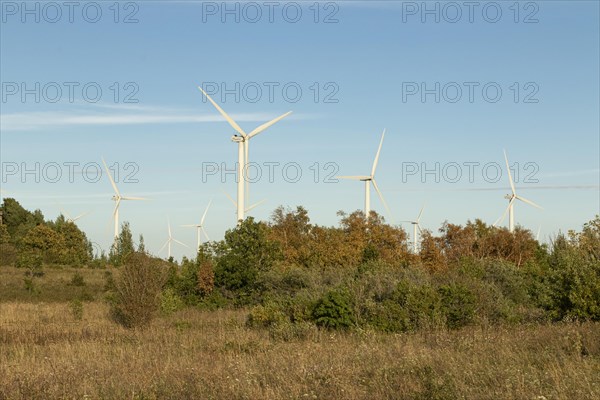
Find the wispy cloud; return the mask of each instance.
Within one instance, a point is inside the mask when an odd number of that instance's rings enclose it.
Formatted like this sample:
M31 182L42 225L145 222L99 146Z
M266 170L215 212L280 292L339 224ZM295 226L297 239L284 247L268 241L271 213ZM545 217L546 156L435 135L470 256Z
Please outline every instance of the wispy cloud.
M0 114L0 129L4 132L45 130L57 127L84 126L131 125L154 124L197 123L222 122L223 118L218 114L214 113L208 114L202 114L189 110L184 111L167 108L132 105L121 105L101 104L95 106L94 110L65 112L61 111L46 111ZM232 118L241 122L263 122L276 117L276 113L241 113L239 114L232 114ZM292 115L290 119L301 119L308 116Z
M3 115L0 119L0 128L3 132L18 131L44 130L54 127L81 126L124 125L132 125L166 123L195 123L218 122L224 121L220 115L164 114L157 114L137 113L104 115L98 114L83 114L79 115L51 112L33 112L31 113L19 113ZM233 114L232 116L236 121L247 122L262 122L274 118L275 114L250 113L246 114Z

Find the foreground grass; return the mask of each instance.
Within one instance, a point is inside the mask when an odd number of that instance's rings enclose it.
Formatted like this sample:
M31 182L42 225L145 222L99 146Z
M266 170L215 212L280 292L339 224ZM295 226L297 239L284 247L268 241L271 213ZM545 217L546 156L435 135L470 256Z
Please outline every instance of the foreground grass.
M259 399L600 399L600 324L568 324L506 328L470 328L455 332L439 332L404 335L392 335L369 333L336 333L314 329L306 332L306 337L286 342L272 338L268 332L246 328L244 324L246 312L222 310L207 312L190 309L157 320L145 330L128 331L108 321L106 307L100 303L85 303L82 320L74 320L67 303L0 303L0 399Z

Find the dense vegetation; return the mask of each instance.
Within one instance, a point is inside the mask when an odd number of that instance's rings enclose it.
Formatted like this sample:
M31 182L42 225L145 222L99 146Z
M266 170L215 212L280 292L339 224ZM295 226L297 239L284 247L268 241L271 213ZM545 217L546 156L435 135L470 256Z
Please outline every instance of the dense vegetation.
M305 209L275 209L270 222L258 222L250 217L234 229L227 231L223 240L203 244L194 259L164 261L150 255L143 247L143 237L135 248L129 226L125 223L109 255L93 256L89 241L76 225L60 216L54 221L45 221L41 212L24 210L14 199L5 199L2 209L4 222L0 227L1 265L23 268L23 292L32 299L44 299L40 289L45 269L69 266L105 270L105 285L95 294L84 288L73 302L104 298L110 303L112 319L126 326L146 325L158 311L168 314L188 306L205 308L242 307L248 310L248 327L266 328L273 336L287 340L303 336L316 327L332 329L401 332L440 328L455 329L469 325L509 324L567 320L600 321L600 216L585 224L581 231L557 235L550 245L537 243L530 231L520 228L511 233L505 229L491 227L478 219L463 226L445 222L437 234L423 232L419 254L412 254L405 230L388 224L373 211L367 221L362 212L340 213L339 227L325 227L312 224ZM69 286L85 286L74 274Z

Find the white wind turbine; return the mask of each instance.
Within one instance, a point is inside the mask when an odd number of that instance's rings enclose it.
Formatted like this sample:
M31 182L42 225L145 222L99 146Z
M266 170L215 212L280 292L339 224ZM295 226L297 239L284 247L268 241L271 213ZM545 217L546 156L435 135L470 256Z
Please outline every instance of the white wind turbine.
M238 143L237 199L236 205L238 222L244 219L245 207L246 207L244 182L245 180L249 189L248 181L244 177L244 172L248 163L249 140L265 130L280 120L291 114L290 111L274 119L259 126L247 134L212 98L200 87L198 88L228 122L232 128L240 134L232 136L231 141Z
M112 198L115 202L115 206L113 214L114 222L114 236L115 238L119 236L119 208L121 201L126 200L147 200L146 198L126 196L122 196L120 193L103 157L102 160L111 184L114 190L115 194Z
M185 247L190 247L185 244L173 238L171 230L170 222L168 219L168 238L167 240L161 248L158 253L160 254L165 247L166 245L168 249L168 254L167 259L171 259L171 244L174 242L181 245Z
M195 227L197 230L197 251L200 247L201 241L201 233L204 233L206 240L210 240L204 228L204 222L207 215L207 213L212 202L212 198L208 204L206 208L199 224L197 224L181 225L184 227Z
M422 215L424 209L424 205L420 211L416 220L413 221L409 220L405 221L401 221L401 222L410 223L413 225L413 250L416 255L418 248L418 242L417 229L419 234L423 232L420 226L420 219Z
M363 181L365 182L365 204L364 208L365 218L368 220L370 213L370 184L372 184L391 218L391 212L375 180L375 173L386 130L384 128L382 135L377 153L372 167L371 174L367 176L363 175L355 176L338 176L335 178Z
M508 211L509 217L509 231L514 233L514 206L516 199L526 203L538 208L541 209L543 208L532 201L520 196L516 194L516 191L512 177L506 153L504 150L504 155L507 168L508 175L511 188L511 194L507 194L505 197L509 202L508 206L502 215L492 226L496 226L503 221Z

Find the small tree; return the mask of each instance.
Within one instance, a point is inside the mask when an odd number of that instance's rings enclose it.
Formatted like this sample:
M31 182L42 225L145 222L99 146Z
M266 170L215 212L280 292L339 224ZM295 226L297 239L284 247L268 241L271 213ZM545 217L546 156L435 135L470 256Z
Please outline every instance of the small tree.
M130 227L128 222L124 222L121 228L121 232L118 237L116 237L109 254L109 261L112 265L117 266L121 266L123 262L127 256L135 251L131 232Z
M129 328L145 326L152 320L159 308L161 291L166 282L168 265L164 261L153 258L144 253L133 252L125 257L123 267L115 280L114 295L111 299L111 315L114 320L124 326Z

